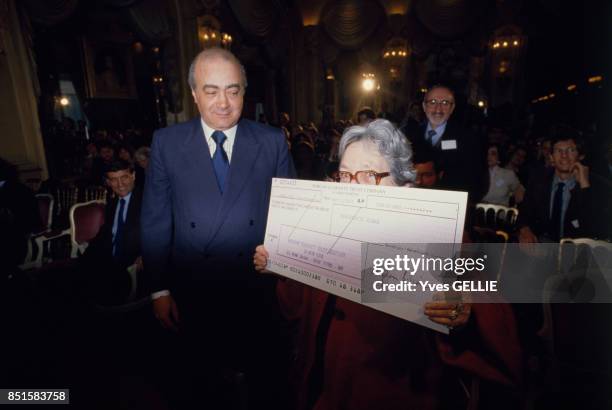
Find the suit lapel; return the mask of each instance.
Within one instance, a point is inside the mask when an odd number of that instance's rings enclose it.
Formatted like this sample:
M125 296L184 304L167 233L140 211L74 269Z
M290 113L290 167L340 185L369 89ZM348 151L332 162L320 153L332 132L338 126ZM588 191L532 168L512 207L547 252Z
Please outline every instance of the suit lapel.
M132 195L128 207L127 217L125 223L124 232L131 231L135 229L139 229L140 213L140 207L142 200L142 193L139 189L135 187L132 191Z
M554 178L554 172L547 174L545 180L545 184L541 187L543 191L543 195L544 201L542 205L543 213L543 220L547 221L547 229L550 224L551 218L551 206L552 186Z
M450 122L451 121L447 121L446 126L443 133L439 139L434 147L438 149L441 149L442 145L442 141L445 141L454 139L453 137L453 133L452 126Z
M114 196L107 205L106 209L104 225L103 227L105 236L103 240L105 244L110 244L109 250L112 254L112 246L113 234L112 232L114 224L115 219L115 215L118 210L117 207L118 202L118 198Z
M182 170L180 176L187 185L186 191L188 192L189 198L184 199L198 204L202 211L198 213L201 220L201 226L206 227L207 232L205 237L209 238L213 231L213 228L216 223L215 217L221 204L222 197L218 187L210 153L203 131L200 118L193 119L190 134L183 145L180 159L181 163L179 166Z
M190 134L183 147L182 164L185 170L184 175L195 183L193 192L200 196L205 196L197 199L205 199L206 208L213 208L220 205L221 195L217 185L215 173L212 165L212 161L210 153L199 118L193 120L193 122Z
M232 155L227 185L223 194L213 233L212 240L226 219L230 211L237 201L247 181L253 167L258 157L260 146L255 135L253 134L244 121L240 121L237 130Z

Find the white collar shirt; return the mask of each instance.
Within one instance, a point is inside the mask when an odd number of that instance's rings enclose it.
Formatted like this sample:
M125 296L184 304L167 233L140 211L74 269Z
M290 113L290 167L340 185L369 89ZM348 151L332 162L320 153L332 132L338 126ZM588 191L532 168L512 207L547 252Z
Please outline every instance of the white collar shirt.
M231 163L232 154L238 125L237 124L232 127L226 130L222 131L227 138L223 145L223 147L227 155L229 163ZM206 141L208 145L211 157L212 159L217 148L217 144L212 137L212 135L216 130L210 127L201 118L201 122L205 137Z
M430 122L428 122L427 125L425 135L426 140L430 141L430 142L432 146L436 146L439 141L444 133L447 125L447 122L440 124L437 128L433 128ZM435 131L435 133L430 139L429 135L429 131L431 130Z

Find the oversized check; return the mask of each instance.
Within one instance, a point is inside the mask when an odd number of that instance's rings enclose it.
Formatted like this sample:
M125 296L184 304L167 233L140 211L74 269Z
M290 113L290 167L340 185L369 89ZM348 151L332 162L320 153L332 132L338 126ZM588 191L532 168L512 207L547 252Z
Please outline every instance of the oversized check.
M362 266L366 257L362 251L362 244L381 244L404 243L418 244L435 243L460 243L462 239L468 193L403 187L362 185L274 178L273 182L264 244L270 255L267 270L361 304ZM448 329L429 320L423 313L423 295L415 294L410 303L366 303L367 306L445 333Z

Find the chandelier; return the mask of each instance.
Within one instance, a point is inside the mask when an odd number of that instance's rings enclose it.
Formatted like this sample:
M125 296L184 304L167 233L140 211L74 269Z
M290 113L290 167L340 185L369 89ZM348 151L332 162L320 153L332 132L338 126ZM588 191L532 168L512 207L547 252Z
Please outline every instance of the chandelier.
M233 39L232 36L227 33L221 31L221 26L219 21L213 15L206 15L197 17L198 33L198 37L201 49L205 49L209 48L218 47L230 50Z
M501 49L516 48L521 45L521 39L517 36L503 36L494 39L490 45L492 49L496 50Z
M410 52L408 48L406 40L400 37L395 37L388 41L383 50L383 58L390 60L403 59L409 56Z

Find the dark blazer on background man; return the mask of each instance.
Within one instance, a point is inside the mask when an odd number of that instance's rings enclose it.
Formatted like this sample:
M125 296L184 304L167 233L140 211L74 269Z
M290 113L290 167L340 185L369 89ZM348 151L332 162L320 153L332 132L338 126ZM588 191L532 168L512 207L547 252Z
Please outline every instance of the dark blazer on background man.
M142 200L142 191L136 184L130 198L125 223L123 230L123 238L120 242L121 249L117 252L118 257L114 262L123 268L126 268L133 264L136 258L141 255L140 246L140 219ZM88 258L93 257L97 259L112 260L112 232L115 215L118 210L118 203L120 198L116 196L107 203L105 210L105 222L96 236L90 243L85 253Z
M464 129L451 119L447 123L444 133L433 148L438 166L444 173L440 181L440 188L445 189L466 191L470 192L470 202L478 202L486 192L488 175L486 161L486 151L483 144L476 135L471 135ZM418 127L405 128L403 132L411 142L415 153L425 145L431 146L430 142L426 140L425 135L427 127L427 121ZM457 148L443 149L443 141L448 141L451 147L454 140Z
M523 201L520 205L517 223L517 227L529 226L533 233L539 238L547 237L550 241L550 205L554 175L554 169L547 169L531 178ZM576 183L571 195L564 219L564 237L586 237L593 236L596 231L597 217L593 194L595 192L593 187L583 189Z
M143 256L146 269L151 278L151 292L173 288L177 285L201 284L211 281L234 279L242 280L253 277L252 256L255 247L263 242L271 187L272 177L294 177L295 173L282 130L244 119L238 122L227 182L223 195L219 190L208 145L206 141L200 117L190 121L159 130L154 135L145 189L142 216Z
M97 289L96 291L103 299L117 303L124 302L130 290L130 281L126 269L133 264L141 254L140 218L142 202L142 191L136 184L130 198L123 233L123 237L119 244L120 248L116 251L117 257L113 257L113 243L112 231L116 212L118 212L118 202L120 198L115 197L108 202L105 208L105 222L94 239L90 243L80 261L83 267L87 269L94 280L94 285Z

